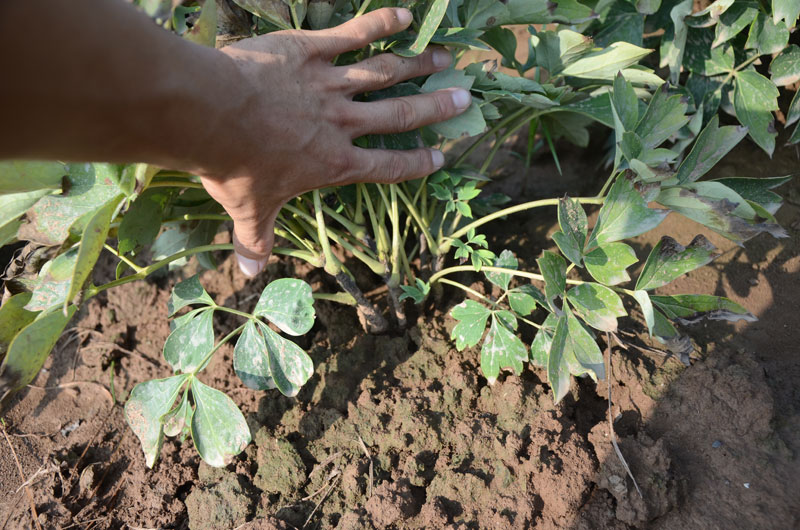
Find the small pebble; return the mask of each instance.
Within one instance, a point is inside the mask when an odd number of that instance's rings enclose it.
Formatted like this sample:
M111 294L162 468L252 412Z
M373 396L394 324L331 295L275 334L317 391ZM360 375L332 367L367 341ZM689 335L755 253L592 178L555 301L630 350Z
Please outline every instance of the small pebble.
M717 448L721 447L723 444L724 443L719 440L717 440L712 443L712 448L716 449Z
M749 489L750 487L750 483L748 482L743 484L746 489Z

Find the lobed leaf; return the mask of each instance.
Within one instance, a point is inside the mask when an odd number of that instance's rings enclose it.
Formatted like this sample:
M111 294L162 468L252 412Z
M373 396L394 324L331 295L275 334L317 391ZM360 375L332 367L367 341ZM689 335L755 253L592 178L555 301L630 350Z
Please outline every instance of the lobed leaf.
M620 242L614 242L600 245L586 255L584 259L587 270L593 278L602 284L607 285L616 285L629 281L630 277L626 270L630 266L638 261L634 250L627 244Z
M589 325L601 331L613 332L617 330L617 318L627 315L621 300L617 294L607 287L594 283L585 283L574 287L567 292L567 298L571 305L575 314L582 318Z
M202 459L212 467L222 467L227 465L231 462L232 458L244 450L251 440L251 434L245 418L234 402L225 394L204 384L194 377L191 382L192 396L196 406L191 423L191 433L196 448Z
M697 235L687 247L682 246L675 239L664 235L652 250L637 281L636 290L651 290L667 284L677 278L714 260L719 254L715 253L716 249L703 235Z
M654 93L645 113L637 125L635 131L640 138L643 148L647 150L657 147L675 134L688 123L689 118L685 115L688 107L688 103L685 97L680 95L670 95L666 83Z
M533 312L537 304L547 310L547 302L544 296L539 289L532 285L527 284L515 288L509 291L508 297L511 308L518 314L522 316L526 316Z
M215 305L213 300L205 290L200 282L198 273L183 281L176 284L173 288L168 304L168 309L169 317L173 317L180 309L193 304L200 304L212 306Z
M506 249L501 252L494 261L493 266L503 268L512 269L516 270L518 266L518 260L511 251ZM505 291L507 290L513 274L508 273L490 272L485 272L486 278L493 284L499 287Z
M298 336L306 333L313 327L315 316L312 293L310 285L299 279L284 278L272 282L265 287L254 310L253 315L264 317L275 325L282 331L290 335Z
M778 86L785 86L793 84L800 80L800 47L795 44L791 44L780 53L770 64L769 70L771 75L771 81Z
M306 352L293 342L282 337L273 331L261 321L256 321L259 325L259 330L263 335L266 346L266 355L270 373L278 390L283 394L289 397L295 397L302 386L306 383L313 373L313 362Z
M679 167L675 177L679 183L694 182L704 175L736 145L747 133L747 127L725 126L719 128L719 117L715 115L699 135L691 151Z
M237 341L234 350L233 363L234 369L237 375L247 387L257 390L264 390L276 388L275 382L272 376L267 351L267 344L255 321L249 320Z
M794 27L800 14L800 4L793 0L772 0L772 9L773 21L777 23L782 20L784 20L787 27L791 28Z
M497 314L493 314L491 324L481 349L481 368L490 385L494 383L501 369L509 369L516 374L521 373L524 361L528 359L528 350L519 338L511 332L507 326Z
M719 21L715 28L715 36L711 47L715 47L730 40L751 24L759 12L757 3L744 0L737 1L720 16Z
M456 340L456 348L460 351L467 347L473 347L479 342L484 333L487 321L492 312L489 309L482 305L472 300L466 300L452 308L450 315L458 322L451 332L451 339Z
M760 55L769 55L778 53L786 47L789 37L789 31L785 23L781 21L776 22L764 13L759 13L754 22L752 23L745 46L746 49L757 49Z
M175 372L189 373L201 368L201 364L214 347L213 314L213 309L203 309L192 318L184 321L170 333L164 345L163 352L164 357L170 364Z

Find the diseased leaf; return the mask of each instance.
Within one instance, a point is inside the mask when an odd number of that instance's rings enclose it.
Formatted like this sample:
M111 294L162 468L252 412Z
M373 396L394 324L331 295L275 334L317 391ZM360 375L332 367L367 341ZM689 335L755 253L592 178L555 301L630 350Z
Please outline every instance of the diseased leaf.
M783 200L781 196L770 190L780 186L792 179L792 176L784 177L758 178L727 178L717 179L713 181L720 183L733 190L746 200L754 202L760 205L773 215L777 212L781 205Z
M716 114L699 135L691 151L679 167L675 177L679 183L694 182L704 175L736 145L747 133L747 127L725 126L719 128L719 119Z
M292 29L290 10L289 5L281 0L234 0L235 3L244 9L262 18L281 29L287 30Z
M649 334L652 336L655 323L654 309L648 292L643 290L637 290L632 293L633 298L635 298L639 304L642 311Z
M627 244L621 242L605 243L597 247L585 256L584 260L588 271L595 280L605 285L617 285L629 281L630 277L626 270L631 265L638 261L634 250Z
M796 0L772 0L772 11L774 24L784 20L787 27L791 28L795 25L800 14L800 3L797 3Z
M493 315L489 331L486 336L481 351L481 369L490 384L494 384L501 368L509 369L517 375L522 371L524 361L528 360L528 352L521 340L510 331L497 315Z
M265 287L254 310L253 315L265 317L282 331L290 335L298 336L306 333L313 327L315 316L312 293L310 285L299 279L284 278L272 282Z
M771 79L774 84L778 86L786 86L797 82L800 78L800 47L795 44L791 44L786 48L770 63L770 69Z
M265 341L270 373L277 387L281 393L289 397L295 397L302 386L306 383L313 373L313 362L306 352L293 342L286 339L274 332L264 322L258 321L260 331L263 335Z
M553 338L558 320L554 314L550 312L541 327L536 334L531 346L530 362L534 365L541 368L547 368L549 356L552 345Z
M644 27L644 16L637 11L634 5L626 1L613 2L610 9L604 16L602 25L599 28L594 36L595 41L598 46L604 47L614 42L621 41L627 42L638 46L642 46L642 38Z
M627 315L621 300L617 294L607 287L594 283L586 283L575 286L567 292L567 298L572 306L574 313L584 320L589 325L601 331L613 332L617 330L617 318Z
M169 317L174 316L176 312L185 307L193 304L214 305L214 301L205 290L199 280L199 275L195 275L179 283L174 286L168 303L168 307Z
M565 111L567 110L581 114L589 117L608 127L614 128L614 120L611 108L612 104L610 94L607 92L596 96L571 102L561 107Z
M65 165L59 162L25 161L0 161L0 194L22 193L43 190L61 190L63 180L67 173L67 169Z
M196 448L202 459L212 467L223 467L230 463L232 458L244 450L251 440L251 434L245 418L234 402L225 394L204 384L194 377L191 382L191 389L196 408L192 419L191 428L192 437Z
M414 43L406 49L400 50L395 50L396 54L409 57L418 55L424 51L444 17L448 4L448 0L433 0L429 5L428 10L425 15L419 30L418 35Z
M559 255L550 251L544 251L543 256L536 260L541 273L545 280L545 295L550 306L555 309L554 302L555 298L564 294L566 289L566 261Z
M586 215L581 205L576 199L572 199L566 197L559 200L558 213L558 220L561 231L553 234L553 239L567 258L578 266L582 266L582 262L583 250L587 235L588 227Z
M737 35L753 21L758 13L758 3L742 0L738 0L720 16L719 21L715 28L715 36L711 47L716 47L723 43L728 41Z
M709 28L690 28L688 34L686 45L686 51L683 64L691 72L708 76L713 76L729 72L734 68L735 58L734 46L727 42L716 47L712 46L715 36L714 31Z
M779 109L777 101L779 92L775 85L756 71L748 70L737 73L735 80L734 105L737 117L741 123L747 127L750 136L770 157L774 151L776 134L772 112Z
M161 419L164 435L171 437L177 436L183 434L184 436L189 434L191 430L191 423L194 411L188 400L188 392L185 391L178 405L167 413Z
M564 352L564 356L571 373L576 376L588 373L593 380L605 379L604 363L602 354L594 338L572 313L566 312L568 328Z
M677 320L684 324L691 324L702 319L736 321L740 320L753 321L757 320L753 315L740 305L726 298L710 295L688 294L684 295L665 296L651 295L649 299L670 319Z
M35 320L38 313L25 309L26 304L31 300L31 293L23 292L12 296L5 301L0 307L0 361L2 359L15 336L26 326Z
M39 190L30 192L4 194L0 195L0 246L4 246L9 242L15 239L22 222L18 219L42 197L50 193L50 190Z
M764 13L759 13L755 20L751 26L745 46L746 49L756 48L761 55L769 55L780 52L788 43L789 35L789 31L786 25L783 21L776 22Z
M0 405L5 404L12 395L32 382L38 373L67 324L76 311L75 306L70 306L65 313L61 307L56 307L42 313L34 320L20 330L9 344L7 352L0 369Z
M633 175L629 172L617 178L609 191L608 196L600 211L597 221L587 244L587 248L592 250L596 247L612 242L637 236L654 228L669 214L668 210L649 208L645 199L633 183Z
M266 342L254 321L250 320L246 324L234 348L233 366L237 375L247 387L257 390L265 390L277 387L271 374Z
M558 318L548 354L547 371L548 382L553 391L554 397L554 401L557 403L563 399L569 391L570 381L570 376L569 369L566 358L567 339L569 334L567 318L566 314Z
M488 50L491 48L478 39L484 33L476 29L469 29L461 27L445 27L437 29L430 41L431 44L438 44L459 49ZM456 3L451 0L448 6L448 8Z
M670 17L673 23L673 27L668 27L662 39L660 53L661 57L660 62L661 67L669 66L671 83L677 85L686 48L686 42L688 34L688 27L685 22L685 18L692 14L693 0L684 0L672 8L670 12Z
M642 58L653 51L625 42L616 42L602 50L590 53L571 63L562 71L563 75L581 78L612 80L620 70L636 63Z
M647 150L657 147L675 134L688 123L689 119L686 115L688 104L684 95L669 95L667 85L663 84L654 94L645 113L637 125L635 131L641 139L642 146Z
M183 35L183 38L200 45L211 47L215 47L217 28L217 8L215 0L206 0L203 4L201 10L200 15L192 28Z
M30 300L25 307L28 311L39 311L63 304L67 298L67 294L78 255L78 248L74 247L44 265L40 271Z
M202 310L196 317L184 322L181 326L174 329L168 337L164 345L163 352L164 357L170 364L175 372L190 373L201 367L201 364L214 347L213 316L213 309Z
M127 422L140 441L145 457L146 464L149 468L153 467L158 457L164 436L162 417L169 412L181 389L188 379L188 376L184 374L162 379L150 380L138 384L133 388L124 408Z
M720 255L716 253L716 248L702 235L697 235L687 247L682 246L675 239L664 235L651 252L637 281L636 290L651 290L667 284L679 277L708 263Z
M547 308L547 303L545 298L541 291L534 286L529 285L522 285L511 290L508 295L509 300L509 304L515 312L522 316L526 316L533 312L537 304L543 308Z
M401 301L411 297L415 304L421 304L430 292L430 284L416 277L415 281L417 286L403 285L399 286L403 292L398 299Z
M158 234L162 219L162 213L168 197L167 193L161 188L147 190L132 203L123 217L118 230L118 249L120 253L125 254L136 250L153 242Z
M460 321L454 327L451 333L451 339L456 340L456 348L460 351L467 347L473 347L479 342L484 333L487 321L492 312L489 309L482 305L472 300L467 300L453 307L450 314L454 319Z
M503 268L512 269L516 270L518 266L518 260L510 250L503 250L495 260L493 266ZM486 278L492 283L505 291L507 290L512 277L511 273L485 272Z

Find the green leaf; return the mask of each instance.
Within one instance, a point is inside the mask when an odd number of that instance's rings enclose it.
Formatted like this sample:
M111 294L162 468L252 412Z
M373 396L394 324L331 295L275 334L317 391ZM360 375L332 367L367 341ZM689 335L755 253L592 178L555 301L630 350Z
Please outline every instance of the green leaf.
M23 292L12 296L5 301L0 307L0 359L2 359L14 337L26 326L35 320L38 313L25 309L26 304L31 300L31 293Z
M689 28L683 66L693 73L711 76L727 73L734 68L735 58L734 48L729 42L713 48L714 32L709 28Z
M481 39L492 47L503 57L502 65L513 69L516 62L515 56L517 45L517 38L511 30L501 27L493 27L487 31L482 35Z
M537 304L546 309L547 305L546 299L539 289L532 285L526 284L515 288L510 291L508 295L509 300L509 304L515 312L522 316L526 316L533 312Z
M773 83L757 72L752 70L738 72L735 79L734 107L738 120L748 128L749 135L770 157L774 150L777 133L774 127L774 120L771 112L779 109L777 101L779 92Z
M306 333L313 327L315 315L313 304L313 298L310 285L299 279L284 278L272 282L265 287L254 310L253 315L265 317L282 331L290 335L298 336Z
M259 320L259 330L263 334L266 345L266 350L270 373L277 387L281 393L289 397L295 397L302 386L306 383L313 373L313 362L306 352L293 342L286 339L274 332L265 324Z
M542 31L534 34L531 38L536 64L548 71L551 77L560 74L564 67L578 58L585 52L592 48L592 42L590 38L572 30L562 28L558 31Z
M486 336L481 349L481 368L490 385L494 383L501 369L510 369L515 375L521 373L523 367L522 363L528 359L528 353L527 349L520 339L509 330L500 320L497 315L493 315L489 331Z
M489 309L482 305L472 300L466 300L452 308L450 315L458 322L451 332L451 339L456 340L456 348L460 351L467 347L475 346L480 340L485 330L487 321L492 312Z
M487 28L503 24L510 16L508 9L504 3L493 0L474 0L464 5L464 14L463 18L467 21L464 25L469 28Z
M191 423L194 411L189 403L188 396L188 392L184 392L181 400L178 405L163 416L160 420L163 426L164 435L171 437L183 434L184 436L189 434L191 429Z
M123 217L118 230L118 249L120 253L125 254L136 250L153 242L158 234L161 226L162 216L168 197L168 193L159 188L147 190L132 203Z
M607 198L600 211L597 221L587 244L587 248L591 249L604 244L636 236L655 228L669 214L668 210L649 208L645 199L634 184L630 174L625 174L617 178L609 191Z
M222 467L227 465L231 462L232 458L244 450L251 440L251 434L245 418L234 402L225 394L202 383L194 377L191 382L192 395L196 406L191 425L192 438L196 448L202 459L212 467Z
M133 388L124 408L127 422L140 441L145 457L146 465L151 469L157 460L164 436L162 417L169 412L181 389L189 377L184 374L163 379L151 380L140 383Z
M433 0L430 4L419 29L417 38L408 48L393 50L396 54L407 57L417 56L424 51L440 24L446 12L449 0Z
M587 116L610 128L614 128L614 121L610 94L607 92L594 97L578 100L567 104L560 107L560 109L571 111Z
M784 20L787 27L791 28L794 27L800 14L800 5L794 0L772 0L772 10L774 23Z
M653 333L653 329L655 325L655 319L653 306L647 291L641 290L637 290L632 293L633 298L636 299L640 306L648 329L648 332L652 337Z
M685 97L680 95L669 95L667 85L665 84L654 93L645 113L637 125L635 131L641 139L643 148L647 150L657 147L675 134L688 123L689 119L686 115L688 104ZM638 158L638 154L633 158Z
M0 161L0 194L21 193L42 190L61 190L63 180L67 173L67 169L64 164L57 162L25 161Z
M791 44L779 55L772 61L769 68L772 82L778 86L786 86L797 82L800 78L800 47L795 44Z
M418 278L415 278L416 286L402 285L400 287L403 292L398 299L401 301L411 297L415 304L421 304L430 292L430 284Z
M660 311L656 309L653 309L653 320L652 335L660 339L668 340L677 337L679 334L675 327L665 315ZM652 301L651 306L652 308Z
M67 299L67 295L78 254L78 249L74 247L44 265L39 273L31 299L25 307L29 311L39 311L63 304Z
M77 256L70 283L64 302L65 306L73 300L83 288L91 273L103 249L110 227L111 222L117 207L124 196L120 194L114 199L103 205L90 216L83 231L78 250Z
M554 234L553 238L556 242L564 254L576 265L581 266L581 262L583 250L586 240L588 229L587 217L580 203L577 199L572 199L567 197L559 199L558 214L558 220L561 232ZM557 238L555 235L562 234Z
M215 0L204 0L199 18L195 22L193 27L183 35L183 38L200 45L211 47L215 47L217 28L217 8Z
M532 341L530 360L533 365L543 368L547 368L548 364L549 355L552 345L553 337L558 320L554 314L550 313L545 320L541 327L537 332L533 342Z
M213 306L215 302L205 290L199 280L199 275L195 275L177 284L173 288L172 293L168 302L168 312L171 319L180 309L189 305L198 304Z
M42 313L34 320L25 326L18 332L9 345L6 355L0 368L0 404L6 403L8 398L16 392L32 382L38 373L67 324L76 311L75 306L70 306L66 312L60 307L56 307Z
M586 255L584 260L588 271L595 280L605 285L616 285L629 281L630 277L626 270L630 266L638 261L634 250L627 244L620 242L613 242L600 245Z
M715 29L715 36L711 47L716 47L723 43L728 41L738 34L754 20L758 13L758 3L740 0L737 1L721 15Z
M617 318L627 315L622 302L618 295L607 287L594 283L585 283L574 287L567 292L567 297L575 313L591 326L601 331L613 332L617 330Z
M627 81L621 72L614 79L613 91L611 96L611 100L624 131L633 131L639 119L639 104L638 99L631 83Z
M781 21L777 22L764 13L759 13L756 19L751 26L745 46L746 49L756 48L761 55L769 55L778 53L786 47L789 37L789 31L785 23Z
M719 127L719 118L716 114L699 135L691 151L679 167L675 177L679 183L694 182L704 175L736 145L747 133L747 127L727 126Z
M716 247L702 235L697 235L687 247L682 246L674 239L668 236L663 236L650 253L636 284L635 290L651 290L667 284L679 277L708 263L720 255L715 253Z
M604 379L605 375L603 356L594 338L575 316L566 310L568 329L564 351L564 357L571 373L576 376L588 373L593 380Z
M558 319L550 346L547 364L547 372L548 382L553 391L554 397L554 401L557 403L566 396L569 391L570 383L570 375L566 357L567 340L569 333L567 318L566 313Z
M720 183L733 190L745 199L757 203L773 215L777 212L781 205L783 200L781 196L770 190L780 186L792 179L792 175L783 177L751 178L727 178L717 179L713 181Z
M460 49L483 50L490 50L490 47L478 40L483 34L482 30L459 27L438 28L429 42L433 44L437 44ZM454 2L450 2L449 6L453 6Z
M651 295L649 299L671 319L676 319L684 323L692 323L704 318L712 320L721 320L736 321L740 320L753 321L757 320L753 315L740 305L726 298L710 295L688 294L686 295L663 296Z
M611 8L603 18L603 22L594 36L594 39L597 46L604 47L614 42L621 41L627 42L638 46L642 46L642 38L644 27L644 16L639 13L633 5L625 0L621 0L613 3Z
M686 21L690 26L697 27L708 27L714 25L720 17L734 2L734 0L717 0L710 3L710 5L688 17Z
M669 67L670 73L670 81L677 86L678 82L684 55L688 33L688 27L685 22L685 18L692 14L693 0L685 0L671 8L670 17L673 23L673 27L668 27L663 37L660 52L661 57L660 66L665 66Z
M496 23L504 25L513 24L544 24L552 22L560 22L568 24L577 23L584 21L592 16L592 10L588 7L575 0L560 0L556 3L545 0L509 0L505 2L494 2L507 5L507 17L500 17Z
M542 257L536 260L541 273L545 280L545 295L549 304L555 309L553 302L555 298L564 294L566 290L566 261L559 255L550 251L544 251Z
M193 318L185 321L171 332L166 341L163 350L164 357L170 364L175 372L189 373L198 369L203 361L214 347L213 310L208 309L200 312Z
M653 15L658 11L661 6L662 0L636 0L636 6L637 10L644 15Z
M512 269L516 270L518 266L518 260L510 250L503 250L495 260L492 266L503 268ZM485 274L487 279L492 283L505 291L507 290L512 276L510 273L486 272Z
M590 53L570 64L563 70L562 75L583 78L612 80L620 70L636 63L642 58L652 52L652 50L641 48L626 42L616 42L602 50Z
M257 390L264 390L277 388L271 373L266 341L253 320L249 320L238 340L234 349L233 363L234 369L237 375L247 387Z
M41 198L26 215L31 224L22 229L24 238L48 245L61 244L69 235L71 231L77 234L81 233L88 219L96 210L117 197L121 191L115 183L118 179L119 168L111 164L90 164L69 164L67 176L63 194L57 195L47 195Z
M289 5L281 0L234 0L234 2L242 8L262 18L281 29L286 30L292 29L291 17L289 9Z

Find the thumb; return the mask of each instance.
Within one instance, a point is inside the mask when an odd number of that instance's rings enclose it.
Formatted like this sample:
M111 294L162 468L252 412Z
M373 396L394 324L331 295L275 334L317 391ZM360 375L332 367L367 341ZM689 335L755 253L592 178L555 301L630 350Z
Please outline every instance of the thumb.
M256 276L265 266L274 244L274 229L275 215L271 215L267 219L259 221L251 220L234 220L234 229L233 238L234 250L240 270L248 277Z

